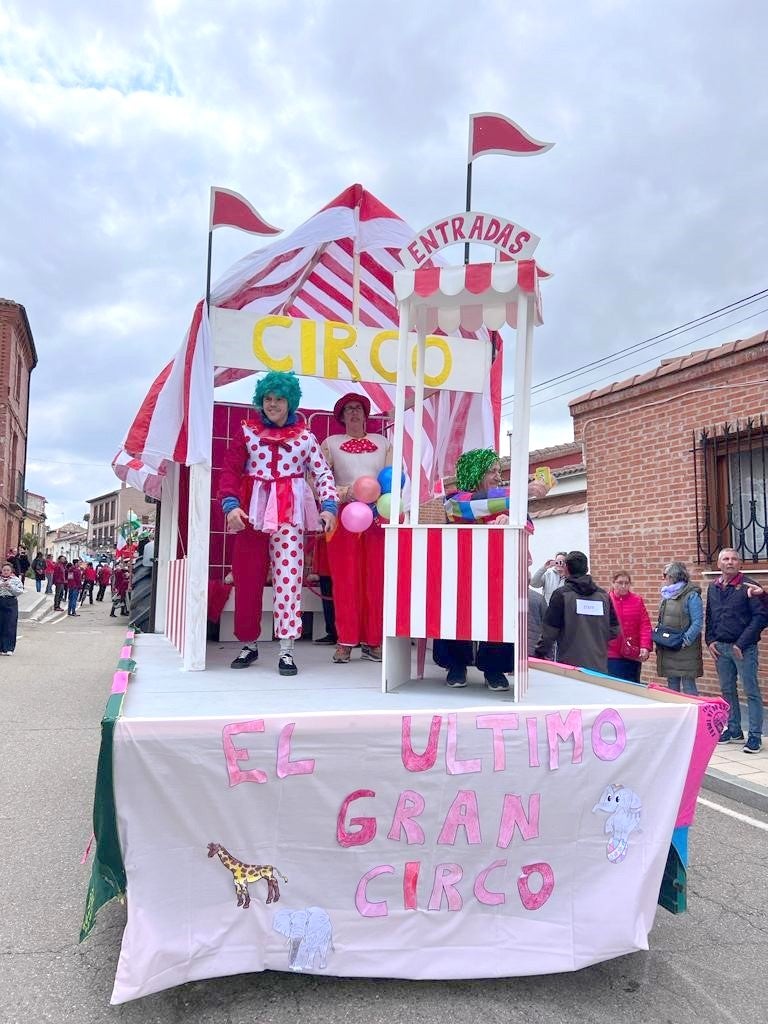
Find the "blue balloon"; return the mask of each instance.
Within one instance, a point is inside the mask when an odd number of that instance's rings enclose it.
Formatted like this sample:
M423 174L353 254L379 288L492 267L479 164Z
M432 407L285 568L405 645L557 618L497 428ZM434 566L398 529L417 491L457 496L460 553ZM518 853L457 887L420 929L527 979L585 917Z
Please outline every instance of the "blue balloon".
M377 479L383 493L387 493L391 492L392 486L392 466L385 466L379 473ZM405 474L401 472L401 489L405 484Z

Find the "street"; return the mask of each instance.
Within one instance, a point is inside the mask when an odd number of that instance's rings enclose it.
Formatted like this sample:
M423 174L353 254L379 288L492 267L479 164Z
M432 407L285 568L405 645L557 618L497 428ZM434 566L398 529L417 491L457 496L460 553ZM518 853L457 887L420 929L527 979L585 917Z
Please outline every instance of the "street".
M2 983L0 987L0 1024L139 1022L230 1024L284 1024L297 1020L336 1022L420 1021L425 1024L473 1021L601 1022L723 1022L759 1019L768 1000L765 954L768 938L768 815L705 791L691 833L688 913L675 918L659 908L648 950L567 975L450 983L349 979L273 973L222 978L190 984L114 1008L108 1005L126 909L114 903L102 909L90 938L77 944L91 862L80 863L91 832L91 811L100 721L125 628L125 619L108 619L109 603L83 607L81 617L45 623L22 622L16 655L0 662L0 719L3 724L1 802Z

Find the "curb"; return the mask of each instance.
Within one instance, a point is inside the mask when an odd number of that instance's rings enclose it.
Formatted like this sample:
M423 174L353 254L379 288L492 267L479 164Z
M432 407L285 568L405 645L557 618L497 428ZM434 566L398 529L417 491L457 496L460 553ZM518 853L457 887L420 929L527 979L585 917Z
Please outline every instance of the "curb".
M711 768L706 771L702 784L702 788L746 805L754 809L768 813L768 790L764 787L741 779L737 781L733 777L716 769Z

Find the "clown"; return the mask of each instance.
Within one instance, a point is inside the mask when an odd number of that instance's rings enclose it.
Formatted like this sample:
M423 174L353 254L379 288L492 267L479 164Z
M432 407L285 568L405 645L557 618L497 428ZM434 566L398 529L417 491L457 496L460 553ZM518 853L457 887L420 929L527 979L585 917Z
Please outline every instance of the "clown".
M349 664L352 648L361 643L363 660L380 662L383 626L384 536L380 521L376 519L363 533L349 533L341 518L337 530L329 541L327 551L333 587L337 647L332 659L335 664ZM367 420L370 414L370 402L364 394L347 393L338 400L334 408L334 416L345 428L345 434L329 436L323 443L322 449L333 472L341 502L354 501L353 484L362 477L376 478L381 470L392 461L392 451L389 442L381 435L367 433Z
M499 455L492 449L475 449L461 455L456 464L457 491L447 496L444 507L449 522L460 524L509 524L509 487L503 486ZM473 641L436 639L433 645L433 658L436 663L447 670L446 684L454 688L467 686L467 667L474 663L484 674L485 682L489 689L504 691L510 688L506 673L514 671L514 648L512 644L479 642L475 654ZM529 487L529 497L540 497L550 488L535 480ZM529 517L526 529L533 533L533 525Z
M294 642L302 631L300 612L304 557L304 530L333 530L336 523L337 495L332 475L315 437L295 415L302 394L295 373L267 372L257 385L253 402L259 414L255 422L243 421L239 434L226 453L218 493L229 531L237 534L232 569L235 587L234 635L245 645L230 667L244 669L257 660L263 593L269 565L272 570L274 629L280 643L279 674L293 676L298 672L293 657ZM321 506L320 515L305 474L311 475Z

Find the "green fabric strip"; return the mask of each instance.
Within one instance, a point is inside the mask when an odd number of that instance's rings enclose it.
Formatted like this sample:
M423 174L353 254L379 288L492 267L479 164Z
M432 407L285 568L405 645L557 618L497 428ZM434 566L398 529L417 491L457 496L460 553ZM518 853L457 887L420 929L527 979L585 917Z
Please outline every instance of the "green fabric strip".
M115 725L121 713L124 694L117 693L109 695L101 725L101 742L97 767L93 814L93 827L96 843L83 920L78 941L83 941L91 931L98 911L103 905L115 898L124 899L126 885L126 878L117 828L113 778L113 746ZM118 665L118 670L135 669L135 661L122 658Z

